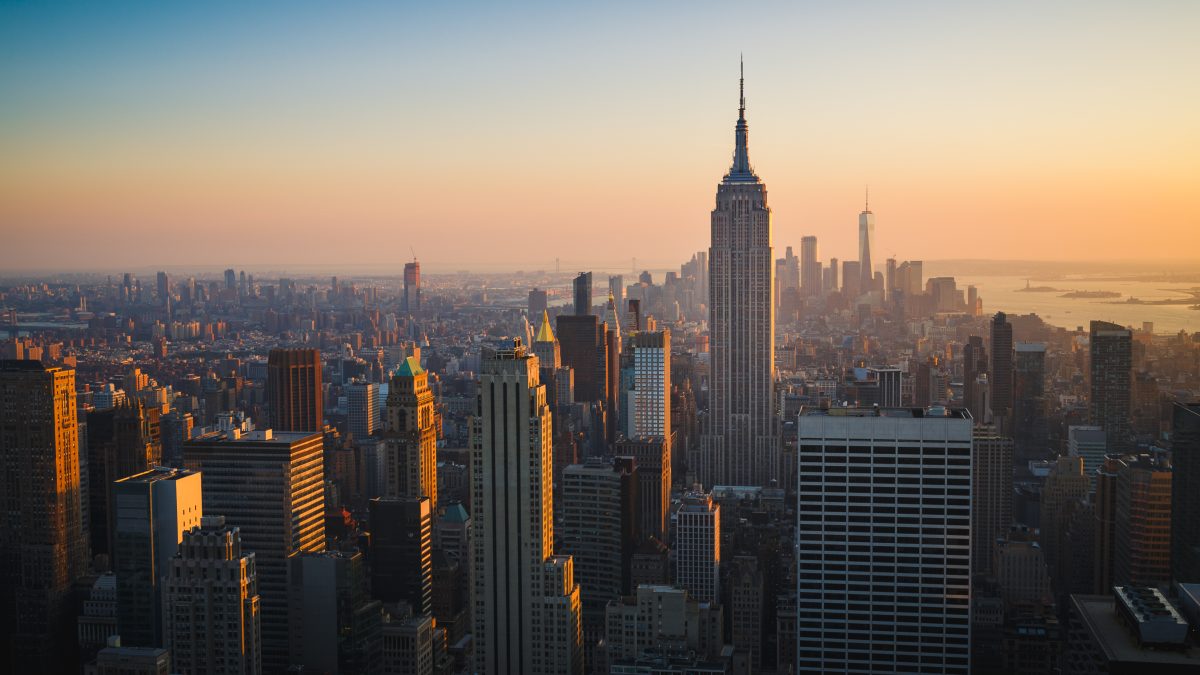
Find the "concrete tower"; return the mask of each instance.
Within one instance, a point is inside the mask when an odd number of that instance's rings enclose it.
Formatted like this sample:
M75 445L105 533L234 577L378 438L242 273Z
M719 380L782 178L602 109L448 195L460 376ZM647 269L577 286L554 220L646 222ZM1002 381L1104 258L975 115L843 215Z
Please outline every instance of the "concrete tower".
M428 374L420 365L418 357L410 356L399 367L393 376L386 405L386 420L383 496L390 498L410 497L415 498L426 497L430 498L430 512L437 512L437 417L434 396L428 385Z
M859 288L861 293L869 292L873 288L874 278L875 232L875 218L869 207L869 192L868 198L864 205L864 210L860 213L858 222L860 278Z
M708 427L696 460L698 479L706 485L766 485L778 478L779 442L773 397L774 353L774 265L771 236L771 217L765 185L751 168L748 157L748 132L743 94L736 126L733 164L717 188L716 205L711 215L710 280L711 391Z
M472 516L476 528L472 543L474 569L472 595L476 672L494 675L582 673L583 664L579 585L574 580L573 558L554 554L551 414L544 385L540 384L538 360L527 352L518 339L514 348L484 355L481 369L479 407L472 443L472 491L475 496Z

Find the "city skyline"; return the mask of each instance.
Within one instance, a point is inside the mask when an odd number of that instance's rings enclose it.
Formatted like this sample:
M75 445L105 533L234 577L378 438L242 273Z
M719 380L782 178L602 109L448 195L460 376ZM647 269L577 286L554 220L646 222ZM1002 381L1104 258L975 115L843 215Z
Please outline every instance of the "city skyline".
M857 5L833 9L776 8L779 20L745 27L743 44L715 51L710 45L726 28L719 6L695 7L678 31L671 8L639 8L623 14L576 8L471 9L459 16L434 8L375 8L348 16L308 6L286 12L218 6L209 12L150 6L52 15L39 7L5 7L0 31L9 47L0 76L14 103L0 119L0 221L7 238L0 264L10 270L36 268L47 237L72 238L104 232L90 247L62 252L56 264L91 268L98 257L113 265L310 264L326 261L399 265L414 250L431 269L462 269L507 256L517 268L542 266L581 241L597 257L619 261L637 253L624 239L635 236L667 262L702 248L709 180L726 162L725 119L737 49L745 49L759 144L755 168L772 176L777 245L798 245L801 235L818 235L824 252L849 260L856 246L855 218L868 184L879 225L877 258L948 258L1185 260L1200 241L1200 208L1189 199L1200 177L1200 132L1190 119L1198 94L1177 83L1195 79L1200 49L1182 32L1197 9L1163 2L1156 11L1110 5L1021 6L1011 13L928 3L902 9ZM988 244L940 235L964 227L964 217ZM533 243L517 251L508 242L513 231L539 232ZM165 235L182 231L201 234L184 250ZM530 173L540 180L541 199L525 198ZM441 236L449 227L461 234L450 247ZM1152 225L1161 237L1129 236ZM46 34L65 42L46 52Z

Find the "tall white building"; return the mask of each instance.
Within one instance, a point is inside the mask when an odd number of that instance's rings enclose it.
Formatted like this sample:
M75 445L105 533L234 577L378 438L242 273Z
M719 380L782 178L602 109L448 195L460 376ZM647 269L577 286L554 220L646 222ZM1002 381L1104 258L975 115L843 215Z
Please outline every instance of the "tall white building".
M765 185L752 169L748 157L748 135L744 95L740 97L739 118L736 125L733 164L717 188L716 206L711 214L711 244L709 258L710 310L710 407L707 428L693 462L698 478L705 485L767 485L779 476L780 444L773 395L774 359L774 261L772 251L771 218Z
M479 406L472 443L472 480L474 536L472 542L474 567L472 597L474 628L475 672L496 675L583 673L583 661L579 590L571 556L554 556L554 520L552 496L552 427L545 386L540 383L538 358L528 354L518 339L513 348L483 355L481 368Z
M693 494L686 495L675 516L676 584L687 591L689 596L700 602L719 603L720 596L720 505L713 500L710 494Z
M1083 458L1084 472L1088 479L1092 490L1095 490L1097 470L1103 465L1108 446L1107 439L1107 434L1101 426L1071 425L1068 430L1068 451L1070 456Z
M668 329L656 332L640 331L628 337L627 347L632 353L633 375L631 383L632 389L624 396L628 408L624 416L628 427L622 431L630 438L661 437L669 439L671 430L670 401L671 335Z
M798 584L796 672L847 673L968 673L970 669L970 572L972 421L964 410L925 409L803 409L798 420Z

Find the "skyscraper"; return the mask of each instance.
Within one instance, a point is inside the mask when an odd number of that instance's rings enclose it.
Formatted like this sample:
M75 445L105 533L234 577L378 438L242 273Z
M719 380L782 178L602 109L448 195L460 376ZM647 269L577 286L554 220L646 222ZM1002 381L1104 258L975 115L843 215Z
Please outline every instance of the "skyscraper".
M684 496L683 503L675 513L675 557L676 565L675 584L687 591L689 596L701 602L720 603L721 529L720 504L714 501L709 493L692 493Z
M975 404L976 395L975 389L979 376L987 372L988 363L982 337L970 335L963 349L963 405L967 408L976 424L983 424L990 413L990 408L986 410L979 409Z
M271 427L279 432L315 432L323 430L324 416L321 355L318 349L272 349L268 356L267 383L266 391Z
M239 529L226 525L224 516L203 516L200 525L183 533L181 542L164 575L164 627L165 647L170 651L176 670L185 673L227 673L231 675L259 675L262 671L260 602L254 552L243 551Z
M869 292L874 286L874 264L878 255L875 248L875 218L869 207L869 200L864 204L864 210L859 214L858 223L858 260L860 268L860 279L859 288L862 293Z
M0 511L0 638L5 648L0 663L7 663L11 672L24 672L30 664L45 663L48 671L67 672L77 665L70 660L75 647L75 616L71 606L71 584L87 571L88 552L86 536L82 529L78 435L74 370L45 366L34 360L0 360L0 503L5 505Z
M1011 410L1013 406L1013 341L1012 324L1008 323L1004 312L999 312L994 316L991 326L991 360L989 372L993 419L1004 417L1004 422L998 425L1002 434L1011 435Z
M139 400L126 400L109 409L92 411L87 414L87 465L89 492L88 503L92 555L111 554L112 520L116 512L112 499L113 484L119 479L143 472L162 462L161 428L158 408L148 408Z
M1171 578L1171 527L1172 471L1170 465L1144 456L1123 460L1117 475L1113 551L1113 583L1118 586L1150 586L1170 584Z
M625 307L625 288L623 275L611 275L608 280L609 295L614 299L616 308L621 308Z
M1012 525L1013 445L1012 440L999 435L991 427L977 427L974 435L971 479L972 485L972 512L971 549L973 575L984 575L992 573L997 539L1006 535Z
M278 432L268 429L239 434L236 430L191 441L184 445L184 459L186 467L203 473L203 504L209 513L225 516L229 525L240 529L244 548L255 553L262 612L263 663L265 672L280 672L288 666L288 558L300 552L325 550L323 446L322 433Z
M581 316L592 314L592 299L593 295L592 278L592 272L581 272L574 280L573 285L574 315Z
M301 672L336 673L378 673L381 659L380 644L383 612L381 602L369 597L362 552L323 551L300 553L289 558L288 592L290 658L291 666L303 666Z
M540 314L544 313L547 309L547 291L535 288L529 291L528 298L528 315L531 320Z
M118 603L118 630L126 646L163 647L161 581L168 573L183 533L200 525L203 510L201 473L184 470L157 468L116 481L112 488L115 508L113 527L113 568L117 577Z
M801 254L800 258L802 294L806 296L819 296L822 291L822 266L818 256L818 242L816 236L804 236L801 240Z
M347 428L356 440L366 440L379 431L380 424L379 403L378 399L379 387L375 382L356 381L347 384L346 389Z
M644 536L652 536L663 542L667 539L672 480L672 455L669 437L642 437L635 439L623 439L614 445L614 452L620 456L633 456L636 462L639 485L637 492L638 498L639 531Z
M630 438L651 437L669 438L671 431L670 402L671 378L671 335L668 329L655 332L644 331L635 333L628 338L628 347L632 353L633 374L631 391L626 397L628 408L623 417L628 421L628 427L622 431Z
M969 672L972 424L961 409L933 415L924 410L804 409L798 420L798 587L796 672Z
M1045 367L1046 345L1042 343L1022 343L1016 343L1014 351L1013 412L1012 436L1015 441L1016 456L1021 460L1042 459L1048 450L1048 440L1047 402L1045 394Z
M560 347L562 365L569 367L574 371L574 397L576 401L595 401L608 402L608 380L607 326L597 317L589 314L581 316L560 314L557 318L557 335Z
M405 497L398 499L374 499L369 502L370 555L373 596L385 603L407 602L416 615L428 615L432 610L433 578L432 547L432 518L431 503L428 497Z
M733 164L717 188L716 205L711 214L710 281L710 414L698 457L697 477L704 485L766 485L778 478L780 449L773 393L774 361L774 292L771 217L765 185L751 168L748 156L748 128L745 116L745 94L740 95Z
M421 367L418 357L409 356L401 364L393 376L388 396L386 430L384 434L384 481L382 493L386 497L429 497L431 514L437 511L437 417L434 396L428 385L428 373Z
M1173 471L1171 533L1172 578L1178 582L1186 582L1190 579L1200 579L1200 490L1195 489L1200 483L1200 403L1185 404L1177 402L1173 407L1173 432L1172 455Z
M1132 450L1132 432L1130 419L1131 399L1132 332L1119 325L1101 321L1092 321L1090 326L1091 390L1089 409L1091 423L1105 429L1110 452L1123 453Z
M535 358L528 354L518 340L512 349L484 354L481 370L477 432L472 451L472 479L474 535L472 612L474 620L475 671L492 675L582 673L583 664L579 585L575 582L572 557L554 555L551 414Z
M403 285L402 310L411 313L419 312L421 308L421 290L420 267L419 262L415 259L411 262L405 263L403 271Z

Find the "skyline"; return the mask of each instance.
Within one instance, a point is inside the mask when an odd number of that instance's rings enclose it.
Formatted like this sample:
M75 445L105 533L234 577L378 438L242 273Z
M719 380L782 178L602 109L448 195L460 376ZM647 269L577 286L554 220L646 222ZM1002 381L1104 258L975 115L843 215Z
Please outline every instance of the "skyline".
M51 243L89 236L89 247L53 246L55 265L80 268L333 265L398 266L415 250L425 268L448 270L492 266L502 257L514 269L550 269L554 259L580 249L617 267L638 252L656 251L650 266L666 265L706 248L712 177L726 170L736 104L737 49L747 54L747 117L754 126L755 170L771 177L776 253L816 234L822 259L853 257L864 188L870 185L880 258L965 259L987 254L1004 259L1185 261L1200 242L1200 207L1190 199L1200 184L1200 126L1193 121L1200 94L1180 84L1200 77L1200 47L1185 35L1200 9L1177 2L1130 8L1108 4L984 9L930 3L902 9L859 3L834 9L773 8L782 17L766 26L745 18L735 45L720 6L703 6L681 16L667 8L474 8L455 17L453 9L376 7L353 15L308 5L286 12L222 5L201 9L136 5L56 13L33 5L0 7L0 82L14 104L0 109L0 265L13 271L45 268ZM174 245L184 232L192 239L187 250ZM1161 235L1134 238L1152 224Z

